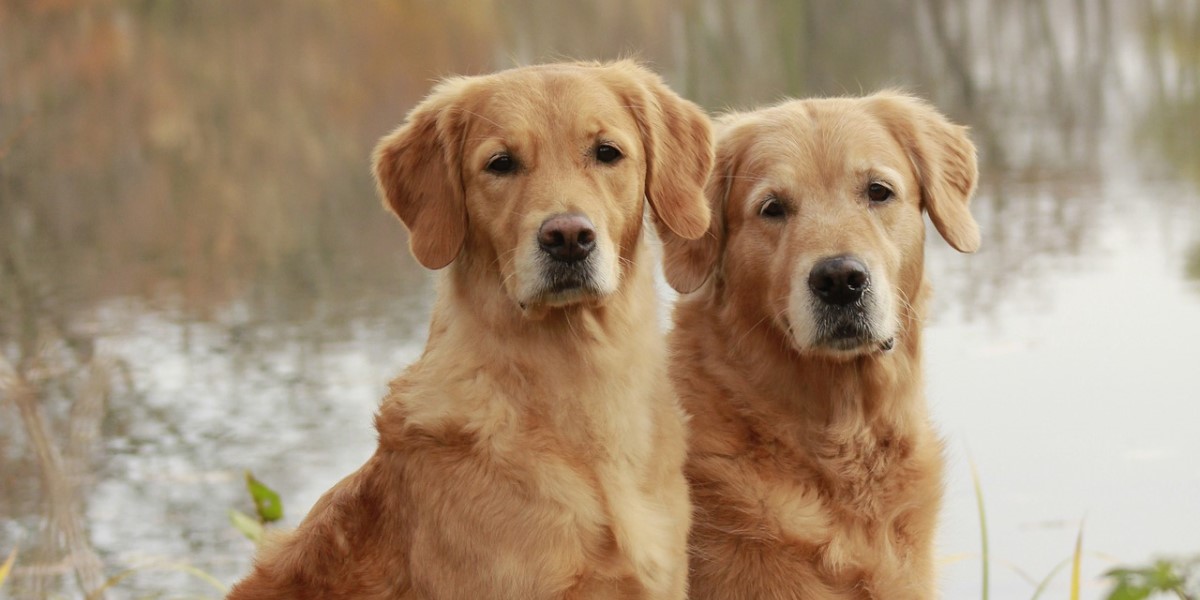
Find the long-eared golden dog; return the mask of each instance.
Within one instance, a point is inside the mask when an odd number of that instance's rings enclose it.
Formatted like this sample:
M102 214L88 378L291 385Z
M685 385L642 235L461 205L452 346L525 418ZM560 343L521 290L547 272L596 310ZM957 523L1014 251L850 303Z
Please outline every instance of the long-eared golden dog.
M672 286L686 294L677 306L670 342L672 376L686 410L693 415L687 473L695 506L690 571L692 599L927 599L935 596L933 543L942 487L942 446L928 419L921 373L921 327L930 290L923 273L924 210L950 246L968 253L979 247L978 227L967 209L977 178L975 151L963 128L950 123L927 104L905 95L886 92L866 97L793 101L719 120L715 168L706 191L714 216L709 234L695 242L666 236L666 274Z
M662 235L696 238L707 230L710 215L702 192L712 161L710 124L702 110L669 91L659 78L630 61L605 64L562 64L520 68L486 76L451 79L441 83L375 151L375 171L382 194L410 231L410 249L423 266L447 269L441 277L426 350L393 384L377 415L378 449L368 462L325 494L295 531L261 549L253 573L230 593L234 599L503 599L684 598L686 587L686 543L690 512L684 468L684 417L670 384L656 311L652 258L642 231L646 198Z

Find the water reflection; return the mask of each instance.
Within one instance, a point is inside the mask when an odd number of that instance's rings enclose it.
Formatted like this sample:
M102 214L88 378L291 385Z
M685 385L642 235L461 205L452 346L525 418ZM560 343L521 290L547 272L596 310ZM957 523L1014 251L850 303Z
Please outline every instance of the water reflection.
M1196 282L1200 282L1200 240L1190 246L1186 255L1184 271L1187 278Z
M1152 150L1172 174L1200 183L1200 139L1195 134L1200 128L1200 9L1185 3L1151 3L1140 20L1147 63L1148 89L1152 90L1145 110L1139 117L1137 141Z
M246 566L248 547L225 523L224 509L238 503L240 468L254 467L300 507L361 460L372 444L368 415L385 382L420 350L430 293L428 276L406 255L401 227L379 207L366 167L368 150L442 74L480 72L552 58L640 55L686 95L714 110L769 102L784 96L832 95L900 85L929 98L974 132L984 170L977 208L986 250L966 261L931 245L940 314L987 321L1049 303L1047 281L1106 253L1105 222L1143 178L1164 184L1175 193L1139 208L1173 216L1179 202L1200 205L1200 7L1186 0L1119 2L890 0L861 5L836 1L616 0L591 6L541 0L506 3L403 1L342 6L331 3L181 3L0 0L0 366L0 551L20 543L22 560L5 590L15 598L91 590L117 569L151 558L190 562L228 582ZM110 595L208 590L189 576L155 571L136 576ZM1195 241L1170 245L1185 277L1200 280Z

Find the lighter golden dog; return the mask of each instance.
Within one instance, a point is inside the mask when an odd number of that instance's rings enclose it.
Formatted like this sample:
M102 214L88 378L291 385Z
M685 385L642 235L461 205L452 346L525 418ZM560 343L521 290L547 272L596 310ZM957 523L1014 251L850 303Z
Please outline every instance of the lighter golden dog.
M706 191L714 216L709 234L694 242L666 235L667 280L685 295L675 309L671 373L685 408L693 415L687 473L695 505L690 572L692 599L927 599L935 597L933 543L942 486L942 447L929 422L922 389L921 328L930 289L923 272L924 210L947 242L960 251L973 252L979 244L978 228L967 209L977 175L975 150L962 127L952 125L925 103L895 92L866 97L792 101L758 111L727 116L720 122L714 171Z
M294 532L263 547L251 575L231 591L230 598L415 599L684 598L686 590L686 540L691 513L683 470L685 418L670 385L656 309L652 256L642 231L646 200L663 235L694 239L708 230L709 211L702 192L712 161L710 124L701 109L670 92L657 76L630 62L530 66L481 77L451 79L439 85L375 151L375 171L382 194L410 231L410 250L426 268L448 267L440 280L426 350L394 383L377 414L378 449L365 465L328 491Z

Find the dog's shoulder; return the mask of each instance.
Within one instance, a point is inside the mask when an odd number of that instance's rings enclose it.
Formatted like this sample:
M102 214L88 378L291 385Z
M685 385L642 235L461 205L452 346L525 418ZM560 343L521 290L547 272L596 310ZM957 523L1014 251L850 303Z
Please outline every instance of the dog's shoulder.
M390 493L402 487L403 469L389 463L389 458L378 452L358 470L343 479L322 496L295 530L273 532L265 537L256 556L254 573L234 588L229 598L247 599L270 598L402 598L410 587L407 566L410 549L403 541L412 524L410 509L401 498Z

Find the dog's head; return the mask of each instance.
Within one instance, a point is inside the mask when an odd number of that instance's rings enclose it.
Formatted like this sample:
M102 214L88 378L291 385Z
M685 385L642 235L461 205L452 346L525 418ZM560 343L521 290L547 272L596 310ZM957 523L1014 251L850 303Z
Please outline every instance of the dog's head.
M975 150L963 127L952 124L925 103L905 95L887 92L866 97L791 101L759 111L729 115L720 121L716 165L706 190L714 215L709 233L698 240L666 239L666 276L681 293L694 290L709 280L743 317L778 328L799 352L846 358L892 348L903 317L921 289L923 275L924 209L948 244L965 253L977 250L980 232L967 207L978 177Z
M640 238L644 197L649 199L659 230L688 240L702 235L709 227L709 210L702 191L713 160L709 119L698 107L672 93L657 76L630 61L603 64L560 64L518 68L486 76L445 80L409 114L405 124L381 140L374 154L374 171L385 202L409 228L411 252L426 268L439 269L457 260L467 268L492 269L509 297L524 309L537 311L580 303L600 303L618 289Z

